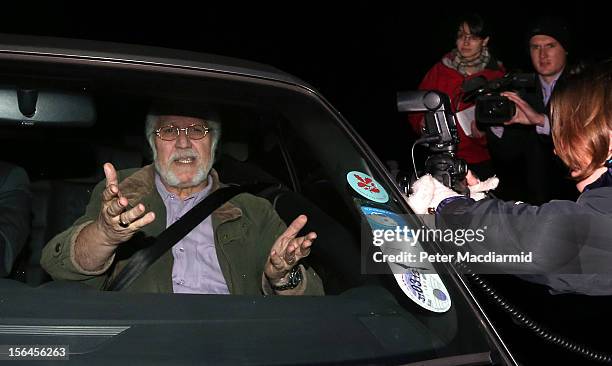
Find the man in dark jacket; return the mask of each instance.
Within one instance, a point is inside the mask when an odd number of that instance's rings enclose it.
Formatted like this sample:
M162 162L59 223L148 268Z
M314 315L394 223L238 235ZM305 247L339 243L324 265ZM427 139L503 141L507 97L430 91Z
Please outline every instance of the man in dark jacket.
M4 162L0 162L0 277L5 277L9 275L12 269L13 263L25 244L30 232L31 216L31 196L29 190L29 180L26 172L22 168Z
M147 119L146 134L154 156L154 165L132 170L116 172L111 164L104 164L106 179L95 188L85 214L71 227L51 240L44 249L41 264L54 279L82 281L100 289L105 281L120 272L145 240L154 238L222 185L216 172L211 168L220 134L220 126L215 115L209 111L190 106L159 104ZM243 192L221 206L145 270L126 290L131 291L191 293L298 295L323 293L321 281L312 268L307 269L299 260L309 255L316 234L312 232L300 237L296 236L306 223L306 216L300 215L287 228L267 200Z
M493 127L488 133L488 142L493 161L501 181L498 193L504 199L519 200L533 204L541 204L552 199L576 199L575 191L566 178L568 174L554 155L550 134L549 105L550 98L557 85L561 85L568 72L567 59L571 45L570 34L567 26L561 18L545 17L538 20L528 31L527 38L531 60L538 77L534 92L521 95L515 92L505 92L501 94L514 102L517 108L515 116L503 127ZM525 180L526 175L529 179Z

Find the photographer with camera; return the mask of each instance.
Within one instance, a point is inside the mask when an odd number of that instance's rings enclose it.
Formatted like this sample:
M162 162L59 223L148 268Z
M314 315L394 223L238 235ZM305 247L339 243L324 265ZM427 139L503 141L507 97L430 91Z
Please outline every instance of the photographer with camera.
M461 87L465 80L481 77L491 80L502 77L505 71L502 65L490 54L487 46L490 40L490 36L481 17L475 13L460 17L457 23L455 40L456 48L447 54L428 71L418 88L422 90L434 90L450 96L452 112L459 112L471 107L474 103L466 103L461 100ZM487 142L483 133L476 128L474 120L471 124L472 135L468 136L462 128L458 128L460 140L456 156L465 160L472 171L481 178L487 178L494 174L489 153L487 149ZM423 113L409 115L409 122L418 135L422 134L425 123Z
M581 194L577 201L555 200L539 206L493 199L476 200L453 191L428 174L415 182L407 202L416 214L436 213L436 227L443 229L461 229L488 228L485 241L464 248L472 253L491 252L514 254L528 251L533 252L533 261L529 263L499 263L491 264L503 272L534 275L527 280L547 285L556 293L575 293L589 295L612 295L612 179L612 60L579 75L568 77L567 82L556 91L551 103L552 136L557 154L569 168L578 190ZM478 181L468 174L468 185L475 185Z
M485 231L484 240L468 243L455 242L445 254L466 254L472 257L514 257L529 256L528 260L497 259L471 260L457 265L456 269L473 274L469 276L485 298L482 305L493 314L509 313L513 320L508 331L519 339L525 338L524 330L513 326L520 324L532 331L545 341L542 345L517 343L518 353L531 356L534 348L544 350L550 342L571 352L553 352L541 352L541 363L567 363L575 352L588 359L612 361L612 356L598 351L609 349L608 340L589 330L594 326L605 327L612 325L609 309L612 304L612 181L612 59L579 75L568 76L567 84L559 85L551 101L551 131L556 152L569 168L581 194L577 201L555 200L540 206L490 199L474 193L494 189L497 182L492 179L481 182L468 172L466 179L470 193L466 196L449 189L450 185L435 178L433 173L423 176L410 186L412 193L405 199L416 215L434 214L436 231ZM416 110L418 98L407 98L412 104L398 98L398 110ZM449 130L453 123L452 118L438 122L439 131ZM475 274L494 274L507 273L518 276L475 276ZM551 325L562 333L546 330ZM577 333L581 340L574 340Z
M550 99L555 87L563 83L568 70L567 57L571 44L568 27L562 19L548 16L539 19L528 29L527 38L532 64L538 76L534 92L530 94L522 94L512 91L506 91L500 94L516 104L516 114L502 127L493 127L486 133L490 152L501 183L498 195L503 198L523 201L533 204L541 204L555 198L560 199L576 199L575 191L567 179L568 173L553 154L552 141L550 135L550 123L547 111Z

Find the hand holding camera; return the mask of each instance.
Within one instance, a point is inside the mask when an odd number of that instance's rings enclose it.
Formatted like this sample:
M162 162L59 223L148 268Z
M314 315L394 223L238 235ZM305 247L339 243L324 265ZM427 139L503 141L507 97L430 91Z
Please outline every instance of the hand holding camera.
M426 145L430 153L425 162L425 175L414 182L411 186L412 194L407 200L415 213L427 213L446 198L465 194L478 199L485 198L485 192L497 188L499 180L494 177L482 182L468 171L466 162L455 155L459 141L455 114L451 112L450 100L448 96L442 93L430 90L431 91L401 92L397 95L398 111L415 112L425 112L423 136L413 144L413 150L415 145L420 144ZM419 176L414 163L415 171L415 179Z
M537 112L525 101L515 92L504 92L499 95L507 98L516 105L516 111L513 117L509 121L504 123L506 125L518 123L518 124L531 125L536 125L543 126L545 122L545 115Z
M433 214L441 202L448 198L461 196L462 195L444 185L437 179L432 176L427 174L417 180L412 186L412 192L409 196L405 197L406 202L416 214ZM469 190L469 197L477 201L485 198L488 191L493 190L498 186L500 180L496 177L492 177L482 182L469 171L466 177Z
M415 145L425 145L429 151L429 155L425 162L425 174L429 174L445 185L463 193L468 193L464 183L464 179L467 172L467 165L464 160L456 157L456 152L459 141L456 119L451 107L450 98L445 94L433 90L423 91L400 92L397 97L398 111L415 112L425 112L423 134L413 145L413 151ZM415 166L415 179L419 176Z
M475 100L476 105L475 110L476 119L479 124L488 125L499 125L515 123L532 124L539 124L540 116L535 116L536 112L515 92L511 92L511 90L518 90L535 87L535 74L508 74L499 79L488 81L483 78L467 79L462 86L462 90L464 94L463 99L465 101Z

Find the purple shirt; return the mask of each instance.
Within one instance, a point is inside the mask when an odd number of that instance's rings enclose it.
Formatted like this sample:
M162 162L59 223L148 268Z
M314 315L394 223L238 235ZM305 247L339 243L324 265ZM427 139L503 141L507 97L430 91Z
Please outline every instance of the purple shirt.
M197 226L186 236L173 246L172 251L174 262L172 270L173 293L224 294L230 294L220 267L216 253L211 217L210 216ZM201 201L210 193L212 186L212 179L208 178L208 185L202 190L183 200L168 191L163 184L157 173L155 179L156 188L162 199L166 208L166 227L171 225Z
M542 89L544 105L547 105L549 101L557 81L561 74L560 71L554 78L552 82L549 84L544 81L540 74L539 77ZM545 115L545 121L543 126L536 126L536 133L550 135L550 123L549 119L547 115Z

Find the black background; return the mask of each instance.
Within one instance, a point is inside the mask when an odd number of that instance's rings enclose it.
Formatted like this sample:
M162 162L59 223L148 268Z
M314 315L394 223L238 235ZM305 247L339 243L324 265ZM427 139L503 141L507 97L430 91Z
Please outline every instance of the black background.
M425 3L357 1L336 3L312 2L186 2L182 1L137 3L125 2L73 2L23 3L4 6L0 32L70 37L152 45L192 50L247 59L271 65L299 77L315 87L348 119L383 160L394 159L405 165L412 136L404 117L396 112L395 95L397 91L415 89L427 70L454 46L454 17L461 12L477 11L484 17L492 32L490 47L493 54L511 70L530 71L530 64L523 35L528 24L539 15L550 13L567 17L578 45L570 54L587 60L598 61L612 56L608 15L600 3L580 3L561 9L550 9L554 5L516 4L494 2L445 5L435 2Z

